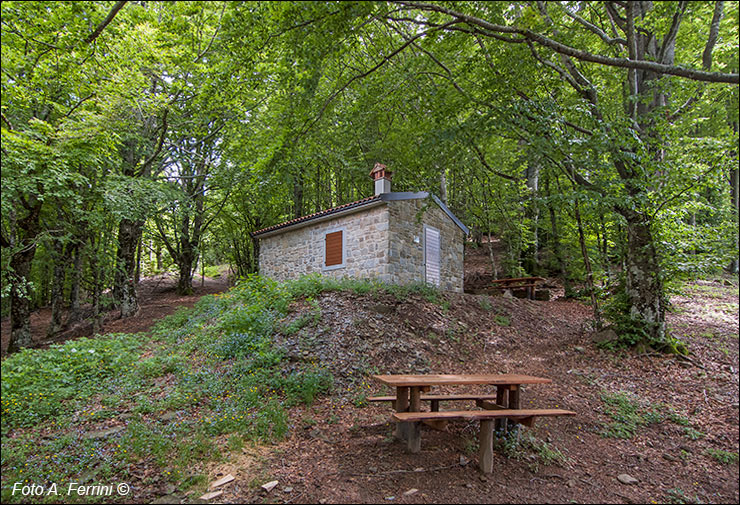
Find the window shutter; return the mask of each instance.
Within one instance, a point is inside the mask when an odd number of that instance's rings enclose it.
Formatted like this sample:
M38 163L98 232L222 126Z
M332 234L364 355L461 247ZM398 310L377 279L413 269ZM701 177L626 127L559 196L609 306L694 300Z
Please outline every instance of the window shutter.
M343 243L342 231L335 232L326 234L325 239L325 266L341 265L343 261L342 252L342 241Z
M431 227L425 227L425 260L426 282L438 286L440 285L440 231Z

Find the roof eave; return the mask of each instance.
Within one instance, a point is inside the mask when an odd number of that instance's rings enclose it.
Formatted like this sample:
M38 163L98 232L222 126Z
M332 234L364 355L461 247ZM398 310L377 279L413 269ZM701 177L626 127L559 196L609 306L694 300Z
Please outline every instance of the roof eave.
M260 239L265 238L289 231L294 231L301 228L339 217L363 211L385 204L386 202L382 200L373 200L363 204L336 212L320 216L280 228L259 233L250 232L250 236Z

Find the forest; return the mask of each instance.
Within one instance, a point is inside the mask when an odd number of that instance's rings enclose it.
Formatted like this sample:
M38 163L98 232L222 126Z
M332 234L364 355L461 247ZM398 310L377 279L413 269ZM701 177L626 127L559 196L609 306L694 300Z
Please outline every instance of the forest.
M233 503L738 503L738 199L740 10L737 1L123 1L6 1L2 2L0 257L2 337L1 496L3 503L182 503L218 501ZM370 171L379 163L393 173L393 192L428 192L471 231L463 240L465 292L446 291L433 285L311 275L281 282L259 274L260 240L251 232L374 196ZM478 408L567 409L569 417L547 418L491 436L482 474L483 420L425 431L421 452L406 451L390 413L377 374L534 375L522 390L464 391ZM541 276L553 298L527 300L469 289L475 282ZM412 413L419 414L420 386Z
M738 6L736 2L379 2L4 2L2 10L2 315L12 318L11 350L30 344L29 315L37 307L52 305L50 336L81 317L80 306L92 304L96 320L102 311L115 306L124 318L138 312L137 281L143 276L169 269L177 272L179 293L190 293L196 267L227 263L236 277L256 271L259 250L249 231L369 196L368 171L378 161L394 169L396 190L431 190L470 227L475 244L495 236L505 244L506 255L491 266L497 276L553 274L591 299L598 322L606 299L613 315L649 343L665 344L666 291L673 279L738 268Z

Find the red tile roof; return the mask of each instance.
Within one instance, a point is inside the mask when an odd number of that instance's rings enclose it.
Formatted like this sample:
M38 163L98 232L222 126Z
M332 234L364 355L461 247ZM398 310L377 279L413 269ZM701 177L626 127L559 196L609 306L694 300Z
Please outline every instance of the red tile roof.
M373 202L381 200L381 195L374 195L376 196L369 197L356 201L352 202L336 207L320 211L312 214L287 221L268 227L262 229L251 233L252 238L262 234L291 226L296 224L301 223L332 214L353 208L363 206Z

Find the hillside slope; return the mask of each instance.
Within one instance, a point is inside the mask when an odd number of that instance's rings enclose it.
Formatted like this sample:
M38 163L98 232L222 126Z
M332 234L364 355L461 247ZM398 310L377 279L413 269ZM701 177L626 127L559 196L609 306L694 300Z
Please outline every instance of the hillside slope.
M523 396L524 406L557 407L578 411L577 418L546 420L535 425L509 460L499 451L493 476L481 479L475 464L460 465L461 458L476 460L477 424L450 425L450 433L423 432L421 455L406 454L403 444L391 440L390 405L349 406L335 397L294 413L293 420L306 429L295 430L269 466L270 478L306 493L296 501L363 502L397 501L402 502L619 502L732 502L738 500L738 379L737 288L701 281L686 287L685 295L673 299L679 310L669 317L677 336L687 341L693 353L689 360L656 354L636 355L600 350L593 344L588 326L589 308L572 301L545 302L451 293L434 302L419 296L403 298L331 292L316 296L311 303L297 304L288 320L310 319L311 323L280 341L294 361L317 360L333 370L340 394L348 395L359 405L364 393L390 393L367 378L371 373L523 373L551 378L552 385L526 387ZM639 480L637 485L623 485L616 477L625 472ZM410 489L420 490L411 496L402 494ZM257 495L235 493L243 498Z
M591 340L588 306L562 299L544 302L481 295L441 293L423 286L399 287L356 281L346 283L309 278L280 286L255 276L225 294L205 297L190 311L181 311L161 323L151 334L103 336L20 353L3 361L3 502L25 501L8 493L13 481L25 478L48 482L84 479L128 481L136 495L105 501L189 503L208 489L208 483L231 473L235 478L216 502L373 503L389 501L405 503L682 502L726 503L738 501L738 290L734 285L704 281L687 284L682 295L674 297L675 312L668 316L673 330L693 351L688 359L650 353L640 355L598 349ZM477 423L452 423L448 432L423 431L421 454L410 454L392 437L391 405L366 404L367 395L387 392L370 377L377 373L528 373L552 379L552 384L527 386L522 393L522 406L576 410L578 417L542 420L523 433L518 443L502 441L496 453L493 475L482 477L477 468ZM637 485L622 484L616 477L626 473L637 479ZM259 486L276 479L279 486L267 493Z

